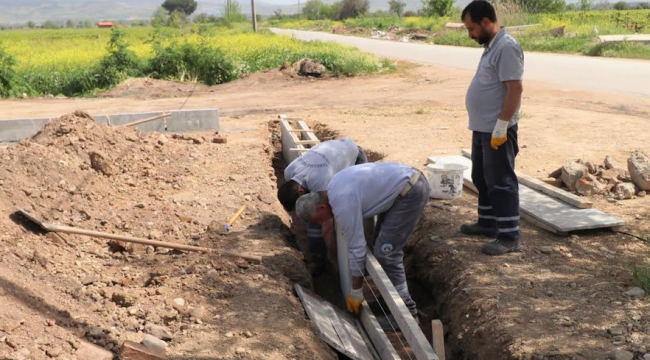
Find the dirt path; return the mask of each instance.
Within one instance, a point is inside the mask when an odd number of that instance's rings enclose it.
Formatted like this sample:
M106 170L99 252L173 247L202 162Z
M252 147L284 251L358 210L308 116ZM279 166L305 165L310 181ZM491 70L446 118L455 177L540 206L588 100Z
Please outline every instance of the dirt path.
M451 202L432 202L407 254L408 274L419 294L419 304L431 318L440 317L448 326L447 343L453 359L607 359L617 347L642 357L650 348L650 310L646 302L628 298L622 293L632 286L631 264L646 261L648 248L633 238L609 232L587 232L571 238L559 238L523 222L523 253L502 258L490 258L478 254L484 240L465 237L458 232L459 225L474 218L476 197L466 192L462 198ZM309 80L288 78L277 72L256 75L232 84L198 91L188 99L185 108L219 107L222 112L221 125L230 138L229 144L269 144L259 131L280 113L289 113L322 123L340 136L352 137L364 147L385 154L383 161L397 161L423 168L427 157L438 154L457 154L471 143L464 108L464 94L472 72L423 66L409 68L396 74L348 79ZM544 177L568 160L580 158L599 163L608 155L623 165L631 151L637 149L650 154L650 132L646 131L650 112L650 98L568 90L530 81L526 85L520 130L521 148L517 169L532 176ZM146 85L131 84L126 97L94 99L36 99L0 102L0 109L6 118L50 116L80 108L95 113L173 109L181 106L192 88L182 87L170 98L158 98L160 91L148 95ZM630 230L641 234L650 232L650 197L610 203L603 197L593 197L595 207L619 216L628 222ZM243 167L256 163L233 154L221 162L227 166L214 173L225 179L234 171L242 177L240 185L250 186ZM254 199L258 192L269 194L265 189L236 190ZM269 198L271 214L281 214L279 205ZM208 215L207 208L198 207L194 213ZM184 200L196 199L197 193L186 193ZM257 175L260 180L269 175L262 172ZM262 156L256 156L259 161L269 162Z

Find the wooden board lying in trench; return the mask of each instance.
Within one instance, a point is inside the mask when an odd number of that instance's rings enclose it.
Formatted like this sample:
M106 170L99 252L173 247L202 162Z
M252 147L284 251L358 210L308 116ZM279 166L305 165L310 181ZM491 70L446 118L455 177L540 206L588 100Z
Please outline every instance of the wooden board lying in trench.
M296 291L309 317L317 327L324 341L338 351L348 357L354 360L364 360L373 359L380 360L371 343L366 343L361 325L352 315L341 310L333 306L328 302L307 290L302 288L299 284L295 284Z
M534 190L522 184L519 184L520 200L520 211L523 219L532 219L535 224L540 226L545 229L556 233L560 235L565 235L572 231L586 230L624 226L625 222L620 219L595 209L579 209L561 201ZM437 161L443 163L448 162L466 165L468 168L464 173L464 185L476 192L476 189L473 184L471 178L472 163L470 159L464 156L459 155L457 156L433 156Z

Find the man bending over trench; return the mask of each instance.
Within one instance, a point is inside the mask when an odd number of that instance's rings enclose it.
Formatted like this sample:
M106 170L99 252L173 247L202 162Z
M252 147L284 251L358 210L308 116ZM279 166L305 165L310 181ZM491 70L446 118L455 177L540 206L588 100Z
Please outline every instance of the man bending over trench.
M348 248L351 283L351 289L347 301L347 309L357 314L364 299L362 290L364 278L367 243L364 234L363 220L378 216L378 220L374 233L374 254L411 313L417 319L416 304L411 297L407 285L403 261L404 255L403 248L411 235L428 201L430 190L429 185L424 175L418 170L409 166L395 163L368 163L347 168L335 175L325 191L315 192L300 197L296 204L296 212L299 218L306 222L322 224L333 219L336 227L343 236ZM328 228L324 235L324 240L330 254L336 254L336 236L333 228ZM335 255L330 255L330 260L336 261Z
M339 140L331 140L323 142L315 146L288 165L284 172L285 182L278 190L278 198L287 212L293 211L297 200L300 196L312 192L324 191L334 175L344 169L356 164L367 163L366 153L349 138ZM323 229L333 226L331 221L321 224L309 223L307 232L309 253L311 260L309 266L313 275L320 273L324 268L326 261L326 251L323 240Z

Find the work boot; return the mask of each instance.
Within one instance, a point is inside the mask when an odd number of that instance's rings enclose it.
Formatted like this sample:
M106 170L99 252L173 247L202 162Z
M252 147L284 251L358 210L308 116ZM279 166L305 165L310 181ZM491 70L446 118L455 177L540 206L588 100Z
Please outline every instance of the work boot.
M493 238L496 237L498 231L496 227L486 227L482 226L477 223L471 224L465 224L461 226L461 232L466 235L481 235Z
M521 252L520 246L518 240L509 241L496 239L498 240L487 243L481 248L481 252L488 255L502 255L513 252Z

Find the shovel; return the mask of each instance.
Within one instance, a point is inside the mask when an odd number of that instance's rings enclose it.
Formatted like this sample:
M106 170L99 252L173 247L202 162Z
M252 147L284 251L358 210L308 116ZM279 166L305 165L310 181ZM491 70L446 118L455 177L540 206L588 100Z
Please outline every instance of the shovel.
M33 215L21 208L17 208L18 212L31 221L39 226L44 230L48 232L63 233L73 234L86 236L116 240L133 243L158 247L189 251L194 251L208 253L215 253L227 256L240 258L258 263L262 262L262 256L251 255L228 251L219 251L215 249L186 245L169 243L141 238L112 234L88 230L65 226L43 223Z

